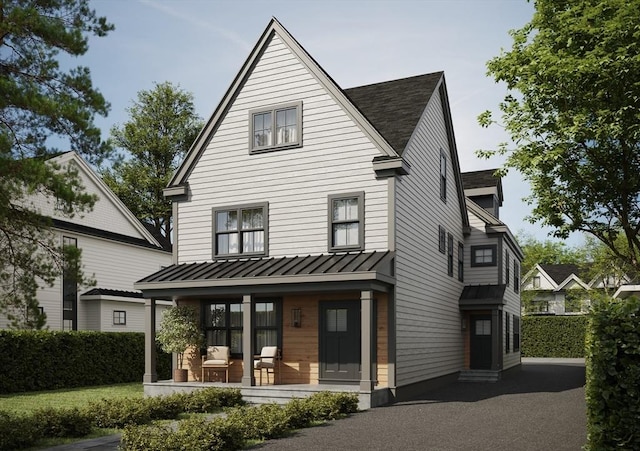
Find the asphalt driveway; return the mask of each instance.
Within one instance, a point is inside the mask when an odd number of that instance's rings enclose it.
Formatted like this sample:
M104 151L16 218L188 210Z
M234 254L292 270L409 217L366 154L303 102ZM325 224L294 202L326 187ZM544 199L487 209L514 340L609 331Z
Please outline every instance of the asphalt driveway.
M258 450L435 450L513 451L528 450L580 450L586 441L585 367L582 359L524 359L521 372L495 383L456 383L441 389L426 393L410 401L373 409L322 426L300 430L288 438L269 441L252 448ZM110 436L52 448L57 451L69 450L116 451L120 436Z
M456 383L423 395L413 400L370 410L324 426L301 430L289 438L265 442L254 449L264 450L510 450L580 450L586 442L585 368L583 360L569 359L525 359L520 372L496 383Z

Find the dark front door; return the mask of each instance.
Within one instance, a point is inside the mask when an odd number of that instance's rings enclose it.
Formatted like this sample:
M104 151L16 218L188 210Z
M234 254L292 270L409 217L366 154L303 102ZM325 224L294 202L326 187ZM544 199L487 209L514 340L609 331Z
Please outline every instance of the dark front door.
M320 380L327 381L359 381L360 377L360 304L356 302L322 302L320 310Z
M471 369L490 369L492 361L492 331L491 316L471 316L471 323Z

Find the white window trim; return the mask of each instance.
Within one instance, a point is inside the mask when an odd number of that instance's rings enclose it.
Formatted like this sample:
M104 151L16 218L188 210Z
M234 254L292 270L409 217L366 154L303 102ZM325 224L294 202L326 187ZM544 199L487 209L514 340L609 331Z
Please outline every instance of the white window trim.
M260 108L249 111L249 154L255 154L293 148L297 148L302 146L302 101L281 104L264 108ZM276 144L275 116L278 110L288 109L293 107L296 107L297 127L297 141L284 144ZM272 116L271 132L273 139L273 144L266 146L254 146L254 115L271 112Z

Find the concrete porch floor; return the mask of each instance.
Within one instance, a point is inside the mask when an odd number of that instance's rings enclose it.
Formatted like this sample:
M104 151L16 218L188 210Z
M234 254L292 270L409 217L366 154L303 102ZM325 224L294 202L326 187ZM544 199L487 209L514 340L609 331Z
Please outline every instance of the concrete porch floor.
M152 383L144 383L144 396L155 396L166 395L179 392L189 392L209 387L230 388L240 389L243 398L247 403L258 404L274 403L283 404L295 398L303 398L322 391L354 393L358 394L359 404L359 410L365 410L390 403L391 395L389 389L385 387L362 393L357 385L335 385L323 384L319 385L299 384L271 385L258 385L250 387L244 387L239 383L207 382L203 383L198 381L188 382L175 382L171 379Z

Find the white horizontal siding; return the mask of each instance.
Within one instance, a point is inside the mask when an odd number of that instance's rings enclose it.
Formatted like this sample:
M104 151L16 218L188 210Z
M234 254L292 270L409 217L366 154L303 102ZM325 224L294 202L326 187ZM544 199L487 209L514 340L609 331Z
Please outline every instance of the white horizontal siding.
M499 269L498 262L498 256L496 256L496 266L483 266L471 267L472 251L473 246L496 245L496 250L500 253L499 238L488 237L485 232L485 223L469 211L469 218L471 229L471 234L465 238L465 283L468 285L475 285L498 284L498 273Z
M80 166L71 160L69 164L78 169L80 179L84 187L84 191L88 194L96 195L97 199L91 212L81 212L72 217L65 216L55 209L56 198L46 197L42 195L35 196L29 199L42 215L46 216L80 225L138 238L145 238L140 232L132 223L130 218L126 217L123 213L108 196L106 191L108 188L104 185L100 186L86 173L84 167Z
M217 207L269 202L269 256L277 256L326 253L328 249L328 194L365 191L365 246L367 251L388 249L387 182L376 180L372 167L372 159L380 154L355 123L341 108L300 61L276 36L270 44L239 93L189 176L190 200L178 204L178 261L182 263L211 260L213 251L212 208ZM249 155L249 111L274 105L302 101L302 132L303 146L299 148Z
M98 288L130 291L134 291L133 284L138 280L171 264L171 254L166 252L126 244L99 238L72 233L56 231L57 238L62 241L62 236L77 238L77 245L82 251L82 264L85 275L93 277ZM44 308L47 318L46 326L52 330L59 330L63 329L62 312L62 276L50 287L46 287L42 284L37 294L39 305ZM98 311L87 301L78 301L78 329L98 330L99 324L97 319L92 316ZM79 296L93 287L78 287ZM0 327L7 327L6 319L3 315L0 319ZM112 317L107 318L110 322Z
M436 90L413 137L403 155L411 166L411 173L397 181L396 198L397 223L396 228L396 275L397 385L401 386L459 371L463 365L463 336L460 330L460 316L458 302L463 286L458 280L457 255L459 242L463 241L461 212L454 179L453 165L451 161L440 97ZM440 225L454 236L454 276L449 276L447 272L447 255L439 252L438 230ZM440 148L444 149L448 159L447 170L447 203L440 199L439 170Z

